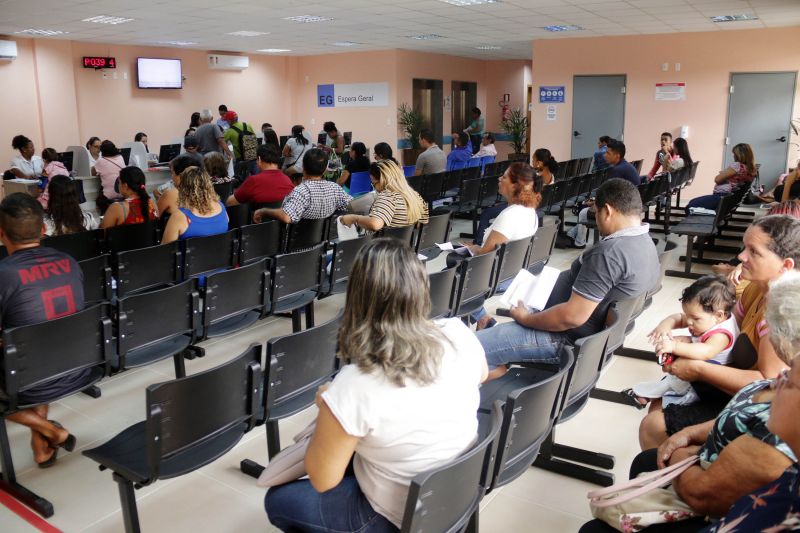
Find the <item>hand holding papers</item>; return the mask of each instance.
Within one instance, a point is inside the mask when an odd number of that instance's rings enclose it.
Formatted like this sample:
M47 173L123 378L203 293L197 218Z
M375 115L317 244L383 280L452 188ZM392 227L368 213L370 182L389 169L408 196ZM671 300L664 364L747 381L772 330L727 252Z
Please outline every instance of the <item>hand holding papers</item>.
M547 302L560 273L557 269L545 266L541 273L537 276L532 274L526 270L521 270L514 279L509 287L501 298L500 302L502 306L509 307L516 306L519 301L524 302L528 308L540 311L543 310Z

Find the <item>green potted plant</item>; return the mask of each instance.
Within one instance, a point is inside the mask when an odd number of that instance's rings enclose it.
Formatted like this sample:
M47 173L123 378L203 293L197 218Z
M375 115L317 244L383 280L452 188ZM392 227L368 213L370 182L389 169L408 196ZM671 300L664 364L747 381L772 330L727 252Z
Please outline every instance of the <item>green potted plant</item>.
M423 118L420 112L414 109L406 103L402 103L398 108L398 125L404 134L406 140L410 143L411 148L402 149L402 160L404 165L410 165L415 164L417 158L422 151L419 142L419 137L420 133L423 128Z
M509 159L518 160L529 160L529 154L525 153L527 142L528 122L527 117L519 107L510 112L508 119L501 122L501 128L504 133L510 137L510 143L513 149L513 153L509 155Z

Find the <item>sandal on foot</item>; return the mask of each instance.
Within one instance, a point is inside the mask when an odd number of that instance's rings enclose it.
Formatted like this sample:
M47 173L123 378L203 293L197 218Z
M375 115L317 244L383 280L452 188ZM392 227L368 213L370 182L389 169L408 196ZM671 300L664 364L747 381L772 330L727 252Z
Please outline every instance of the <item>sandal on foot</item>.
M645 408L650 401L645 398L636 395L632 388L627 388L619 392L623 395L626 396L632 400L632 405L638 409L641 410Z
M48 468L53 466L56 462L58 453L58 449L54 449L52 456L46 460L42 462L37 462L37 467L43 469Z
M76 445L76 438L73 434L68 434L68 436L63 442L56 444L50 443L50 447L54 449L60 448L64 448L66 451L71 452L73 451ZM54 420L48 420L51 424L60 429L66 429L60 423Z

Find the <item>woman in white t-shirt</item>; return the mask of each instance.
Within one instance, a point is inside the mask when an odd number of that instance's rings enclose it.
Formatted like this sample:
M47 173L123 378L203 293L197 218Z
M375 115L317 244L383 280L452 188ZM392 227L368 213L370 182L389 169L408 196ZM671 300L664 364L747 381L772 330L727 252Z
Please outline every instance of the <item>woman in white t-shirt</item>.
M23 135L17 135L12 140L12 147L19 152L19 155L13 158L10 163L10 171L16 178L31 179L37 178L43 174L44 163L41 157L35 154L35 148L33 143L30 139Z
M319 410L316 429L306 453L305 464L310 479L300 480L270 489L264 502L270 522L283 531L338 531L381 532L397 531L401 523L410 482L417 474L440 466L468 449L476 437L479 385L488 375L483 349L471 331L457 319L431 321L426 318L431 307L426 269L409 247L394 239L379 238L363 246L352 268L343 318L338 337L339 357L346 363L330 385L321 387L316 399Z
M303 125L296 125L292 127L292 136L287 141L282 152L283 158L283 172L289 176L303 173L303 157L306 151L314 147L314 146L305 135Z

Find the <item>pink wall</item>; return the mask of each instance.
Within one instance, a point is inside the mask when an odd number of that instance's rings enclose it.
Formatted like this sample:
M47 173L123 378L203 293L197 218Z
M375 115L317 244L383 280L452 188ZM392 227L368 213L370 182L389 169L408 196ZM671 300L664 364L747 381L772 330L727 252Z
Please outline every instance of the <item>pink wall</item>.
M499 61L487 62L486 69L487 91L487 101L483 110L486 121L486 129L496 133L501 132L500 124L501 120L501 109L499 104L504 94L510 94L510 109L520 108L524 110L526 103L526 95L529 79L525 74L530 72L530 63L521 59L517 61ZM499 141L495 143L498 151L498 159L505 159L513 150L508 141Z
M42 147L42 136L38 100L38 89L36 83L36 68L34 56L34 41L27 39L17 39L18 58L13 61L0 61L0 87L2 87L2 110L3 117L0 121L0 165L3 169L7 168L9 161L19 154L11 148L11 139L18 134L24 134L33 141L39 151Z
M624 138L630 160L644 158L647 164L657 149L660 131L669 131L678 137L682 125L689 125L688 141L694 159L702 161L694 184L688 196L707 194L712 187L712 179L723 163L730 75L734 72L796 71L800 65L800 47L796 46L797 27L775 29L687 33L676 36L657 35L539 40L533 42L533 85L566 85L567 103L558 105L558 118L553 123L545 120L545 106L535 100L533 114L533 145L550 148L558 159L570 158L572 110L571 100L573 76L587 74L627 74L627 87ZM687 98L682 102L658 102L653 98L656 82L685 82ZM800 99L796 95L794 116L800 115ZM669 72L662 72L661 65L669 62ZM790 161L793 165L797 155L790 150ZM675 73L674 64L681 63L681 70Z

